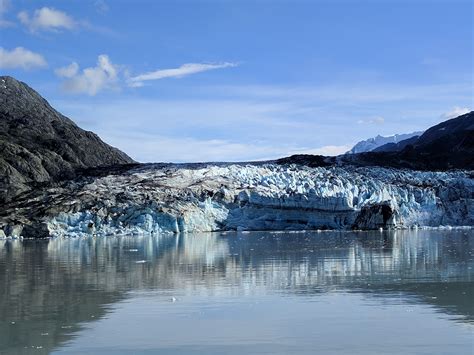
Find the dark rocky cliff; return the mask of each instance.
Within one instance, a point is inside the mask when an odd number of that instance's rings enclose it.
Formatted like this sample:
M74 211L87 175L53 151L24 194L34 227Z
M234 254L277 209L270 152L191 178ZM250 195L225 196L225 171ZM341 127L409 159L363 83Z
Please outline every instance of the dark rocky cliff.
M58 112L50 106L48 102L26 84L8 76L0 76L0 202L7 201L22 192L27 191L36 185L43 184L75 176L78 169L126 164L134 162L129 156L104 142L94 133L81 129L71 120Z

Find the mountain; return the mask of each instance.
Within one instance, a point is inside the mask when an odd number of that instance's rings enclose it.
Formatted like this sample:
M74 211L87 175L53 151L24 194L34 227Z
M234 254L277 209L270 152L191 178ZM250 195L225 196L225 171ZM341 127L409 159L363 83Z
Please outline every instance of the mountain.
M428 129L421 136L411 138L393 145L387 145L377 150L354 154L346 154L335 157L327 157L311 155L295 155L277 160L277 164L298 164L312 167L334 165L377 166L391 168L401 168L419 170L443 171L453 169L459 169L470 170L474 169L474 111L441 123Z
M419 136L420 135L417 135L410 138L400 141L397 143L388 143L381 146L373 150L375 152L390 152L401 151L406 147L413 144L418 140Z
M22 192L26 191L37 185L75 176L78 169L134 163L129 156L117 149L103 142L96 134L79 128L75 123L52 108L47 101L26 84L8 76L0 76L0 202L8 200Z
M349 163L361 166L378 166L427 170L472 169L474 169L474 111L441 123L430 128L417 139L408 143L399 151L375 151L351 155L342 156L337 158L339 164L345 164Z
M378 148L387 144L396 144L402 141L416 136L420 136L423 132L414 132L407 134L397 134L390 136L383 136L379 135L373 138L370 138L366 140L358 142L351 150L345 154L355 154L373 151Z
M458 152L463 151L472 151L474 144L473 140L474 128L474 111L443 122L430 128L422 135L419 138L414 145L417 148L438 150L442 148L446 151L454 151Z
M474 111L471 112L441 123L429 129L414 142L411 146L407 146L402 152L402 157L409 159L424 159L437 164L427 164L433 166L443 166L447 168L465 168L474 169Z

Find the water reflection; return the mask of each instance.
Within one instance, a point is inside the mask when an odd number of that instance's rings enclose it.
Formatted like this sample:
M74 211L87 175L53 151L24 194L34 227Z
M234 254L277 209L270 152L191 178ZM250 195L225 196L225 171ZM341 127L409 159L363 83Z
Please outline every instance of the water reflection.
M286 297L311 297L334 292L351 292L388 302L399 302L427 304L456 322L474 325L474 233L470 231L398 231L394 232L349 233L345 232L304 233L277 233L259 232L244 234L206 234L152 237L120 237L73 239L58 239L47 241L6 241L0 250L0 352L26 353L31 350L48 352L69 340L86 324L106 316L109 309L119 301L134 297L135 292L159 290L164 295L228 297L270 294Z

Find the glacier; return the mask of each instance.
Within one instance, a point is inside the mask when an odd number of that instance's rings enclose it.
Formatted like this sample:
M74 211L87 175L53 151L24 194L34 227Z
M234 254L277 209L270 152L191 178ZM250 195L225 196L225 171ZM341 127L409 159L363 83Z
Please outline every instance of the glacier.
M313 168L297 165L268 164L219 164L177 165L167 164L142 166L123 174L92 178L49 189L47 196L48 204L41 217L35 220L33 231L44 230L51 236L69 236L227 231L276 230L310 230L397 229L454 226L474 226L474 181L472 171L429 172L373 167L321 167ZM10 225L9 230L26 237L28 229ZM16 206L15 213L20 215L23 208Z

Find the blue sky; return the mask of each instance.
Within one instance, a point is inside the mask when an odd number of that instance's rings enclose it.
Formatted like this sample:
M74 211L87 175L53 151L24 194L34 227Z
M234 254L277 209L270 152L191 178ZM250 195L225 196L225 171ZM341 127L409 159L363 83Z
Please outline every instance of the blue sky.
M357 141L380 134L387 135L421 130L474 107L473 76L473 2L456 0L340 1L139 1L127 0L11 1L0 0L0 72L24 81L41 93L57 109L74 120L83 128L97 132L103 139L141 161L192 161L269 159L296 153L336 154L346 151Z

